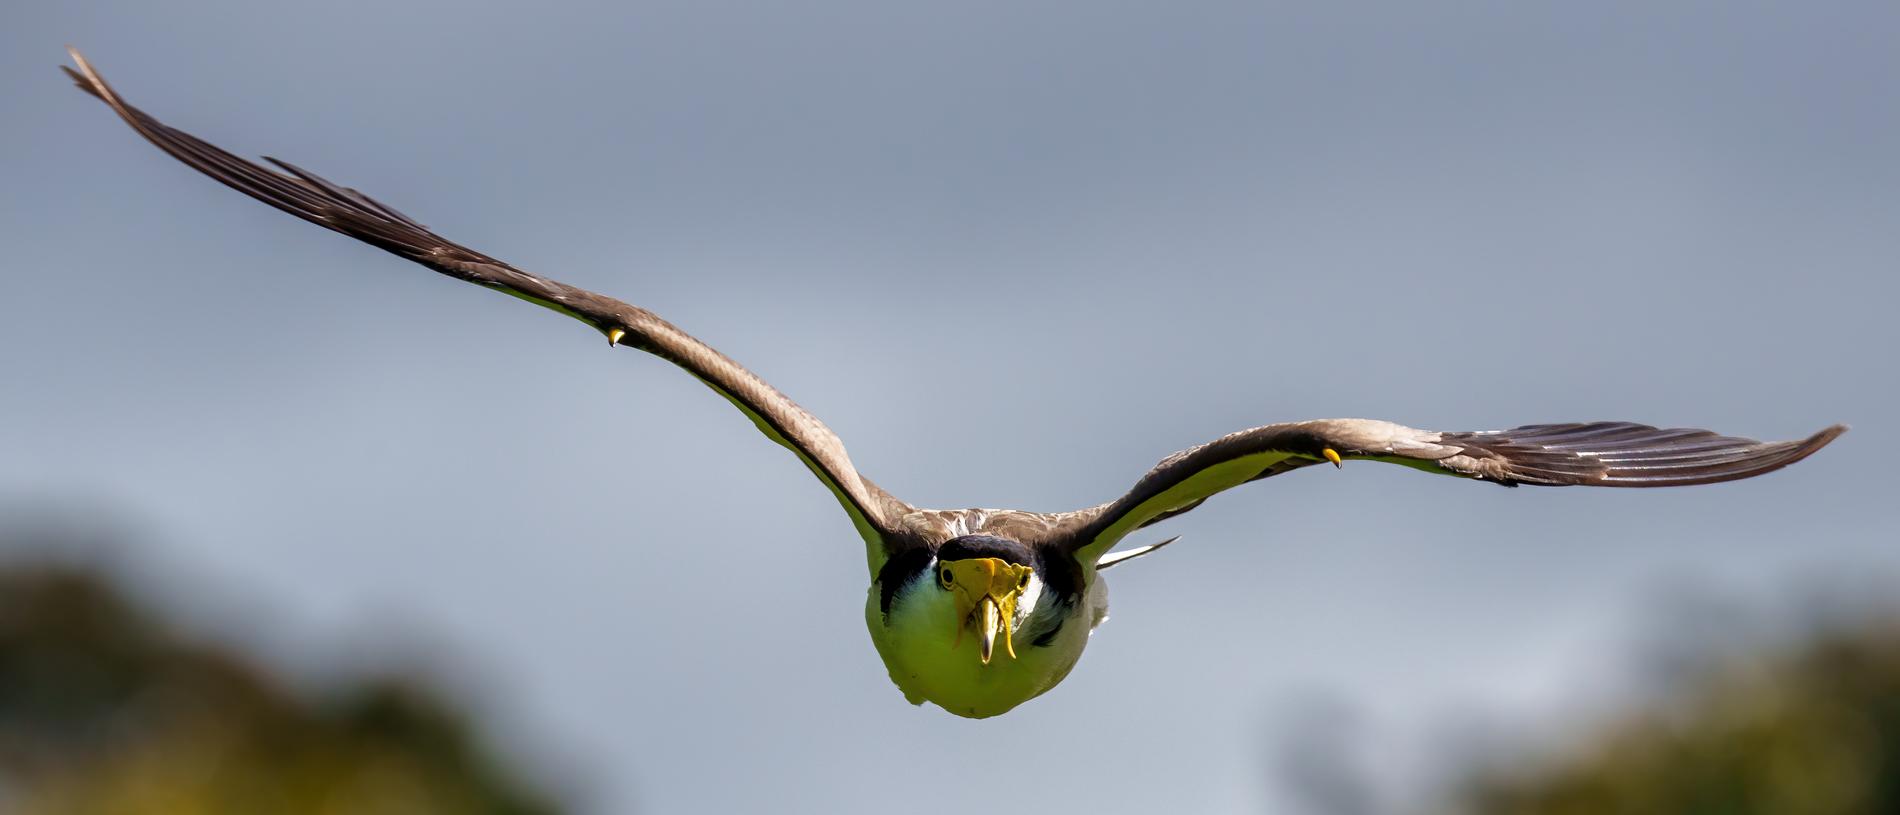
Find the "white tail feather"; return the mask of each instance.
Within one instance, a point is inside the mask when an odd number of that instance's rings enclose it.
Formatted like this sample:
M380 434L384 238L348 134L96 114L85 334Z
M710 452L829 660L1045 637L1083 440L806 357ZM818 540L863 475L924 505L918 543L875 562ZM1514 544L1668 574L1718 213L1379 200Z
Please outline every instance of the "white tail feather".
M1123 562L1148 554L1178 540L1181 536L1176 536L1156 543L1125 550L1107 553L1100 558L1096 565L1098 571Z

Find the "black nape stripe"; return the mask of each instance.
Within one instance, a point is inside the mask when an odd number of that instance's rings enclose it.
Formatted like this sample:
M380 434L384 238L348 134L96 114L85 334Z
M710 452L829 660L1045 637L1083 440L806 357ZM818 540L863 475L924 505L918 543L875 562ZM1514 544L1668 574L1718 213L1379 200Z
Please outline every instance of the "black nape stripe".
M915 546L903 549L888 559L880 570L877 579L880 595L881 614L888 615L896 592L928 567L934 556L932 549L926 546Z

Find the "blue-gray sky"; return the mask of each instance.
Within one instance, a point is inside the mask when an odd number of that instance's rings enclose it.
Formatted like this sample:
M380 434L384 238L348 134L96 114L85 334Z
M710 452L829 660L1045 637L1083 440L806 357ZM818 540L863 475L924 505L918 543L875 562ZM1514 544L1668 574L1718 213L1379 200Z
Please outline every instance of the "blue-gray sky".
M27 503L97 497L163 534L137 557L248 592L209 618L262 613L291 663L313 642L374 652L413 633L443 642L526 751L558 767L593 809L966 812L1001 802L1097 813L1293 811L1274 777L1275 727L1310 704L1345 705L1373 736L1366 762L1383 778L1416 775L1435 760L1447 723L1476 712L1513 725L1550 721L1615 689L1658 596L1684 586L1765 597L1810 576L1900 571L1886 452L1900 446L1894 273L1900 258L1900 8L1889 2L1307 5L1065 3L404 3L27 3L11 5L0 28L1 494ZM1785 439L1843 420L1857 429L1800 467L1748 482L1677 491L1504 490L1372 465L1300 472L1224 496L1160 529L1183 543L1113 574L1113 615L1065 685L1005 717L976 723L902 702L862 630L862 552L845 518L800 465L690 378L548 313L434 275L251 202L162 157L57 74L64 43L78 44L136 105L237 153L278 155L365 190L485 253L650 307L758 371L833 426L863 471L918 505L1070 509L1113 497L1162 455L1235 429L1277 420L1356 414L1451 430L1612 417Z

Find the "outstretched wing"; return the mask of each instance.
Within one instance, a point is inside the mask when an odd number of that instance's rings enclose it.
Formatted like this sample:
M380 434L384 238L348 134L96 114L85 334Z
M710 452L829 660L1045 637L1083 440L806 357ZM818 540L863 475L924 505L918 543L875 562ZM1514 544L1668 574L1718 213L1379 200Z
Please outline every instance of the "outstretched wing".
M1425 471L1495 482L1502 485L1654 487L1706 484L1752 477L1790 465L1820 449L1847 429L1838 424L1799 441L1763 442L1696 429L1663 429L1624 421L1534 425L1501 431L1451 432L1425 431L1379 420L1331 419L1263 426L1236 433L1165 458L1120 499L1077 514L1067 525L1069 546L1088 564L1129 532L1196 507L1215 493L1289 470L1330 461L1364 459L1401 464Z
M529 273L438 236L413 219L354 190L341 187L286 162L267 158L284 172L266 169L164 124L124 102L76 50L70 51L80 70L63 68L79 87L108 104L131 127L166 153L216 180L276 208L453 277L499 291L573 317L604 333L611 343L631 346L673 362L739 407L769 438L793 451L838 498L865 539L874 574L885 555L894 520L910 509L857 473L840 441L826 426L747 369L645 309Z

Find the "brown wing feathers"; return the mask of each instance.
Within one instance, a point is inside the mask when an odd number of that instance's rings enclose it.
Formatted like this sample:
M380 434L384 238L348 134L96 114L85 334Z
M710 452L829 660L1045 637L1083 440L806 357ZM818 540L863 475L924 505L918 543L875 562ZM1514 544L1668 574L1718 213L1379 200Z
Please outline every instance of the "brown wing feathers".
M421 264L446 275L508 293L575 317L623 344L634 346L677 364L738 404L783 444L798 453L815 473L836 489L842 502L879 530L889 530L896 515L909 509L857 473L835 434L784 395L735 362L643 308L525 272L499 260L440 237L415 220L355 190L337 185L285 161L266 159L285 172L274 172L166 125L123 101L75 50L79 71L61 66L80 88L110 105L130 127L166 153L210 177L275 208Z
M1846 430L1837 424L1804 440L1766 443L1697 429L1667 429L1622 422L1531 425L1504 431L1428 432L1381 421L1340 419L1263 426L1231 435L1166 459L1120 499L1064 518L1077 546L1084 546L1126 514L1139 510L1138 527L1193 509L1215 491L1320 462L1324 452L1387 461L1505 484L1651 487L1702 484L1746 478L1784 467L1817 451ZM165 125L119 99L101 77L75 52L80 71L64 68L80 88L109 104L135 131L183 163L266 204L465 281L504 291L573 316L604 332L683 367L742 407L840 493L840 499L879 529L889 531L910 508L858 475L837 438L821 423L749 371L650 312L617 300L526 273L494 258L441 238L413 219L354 190L336 185L290 163L267 159L284 172L274 172ZM1292 455L1267 457L1261 470L1151 507L1145 502L1186 483L1198 472L1242 458L1276 452Z

